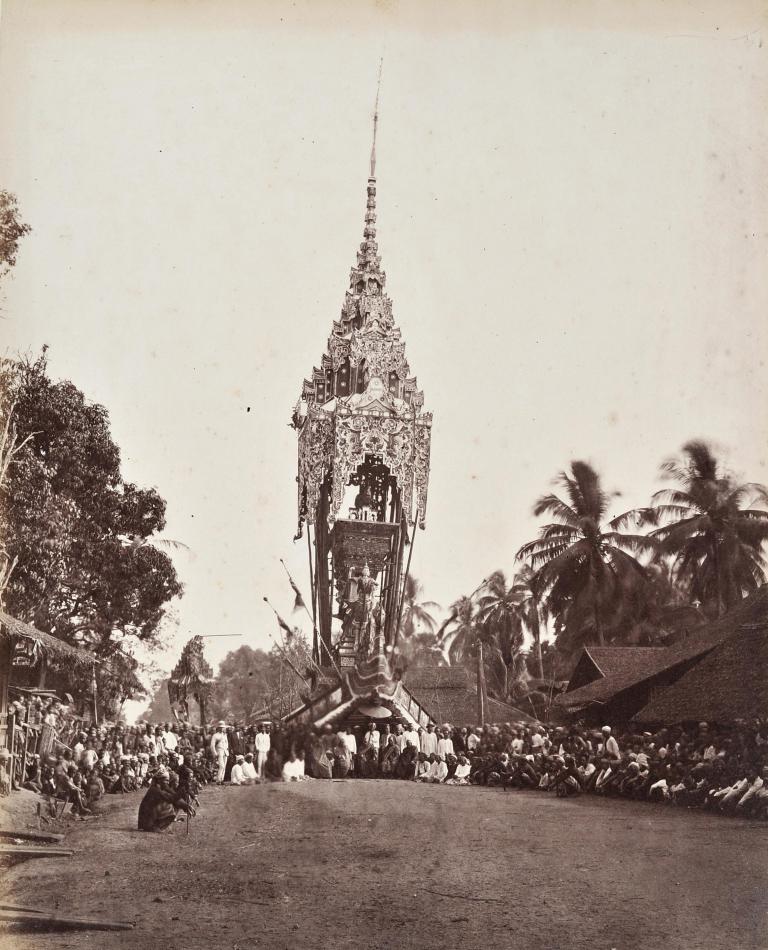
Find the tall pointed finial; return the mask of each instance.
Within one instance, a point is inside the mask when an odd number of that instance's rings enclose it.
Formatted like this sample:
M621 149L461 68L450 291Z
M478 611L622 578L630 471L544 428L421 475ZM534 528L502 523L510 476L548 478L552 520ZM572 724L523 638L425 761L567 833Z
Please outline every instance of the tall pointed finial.
M378 113L379 97L383 64L383 56L380 61L377 85L377 90L375 102L373 121L373 137L370 161L370 178L375 179L376 153L376 141L378 118Z

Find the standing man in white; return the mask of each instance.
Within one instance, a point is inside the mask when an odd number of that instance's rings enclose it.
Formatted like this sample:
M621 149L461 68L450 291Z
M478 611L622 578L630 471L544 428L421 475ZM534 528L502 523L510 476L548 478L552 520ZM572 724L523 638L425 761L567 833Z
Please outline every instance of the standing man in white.
M256 766L259 780L263 781L265 777L265 771L268 753L271 746L271 740L267 725L262 723L255 738Z
M219 720L216 731L212 734L210 748L217 765L216 783L220 785L223 784L229 752L229 744L226 731L226 723Z

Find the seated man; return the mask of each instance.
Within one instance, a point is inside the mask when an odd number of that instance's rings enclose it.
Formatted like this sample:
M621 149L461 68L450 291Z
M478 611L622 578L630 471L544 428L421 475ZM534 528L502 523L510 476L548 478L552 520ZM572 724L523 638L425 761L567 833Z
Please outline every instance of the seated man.
M414 745L407 741L404 751L400 754L393 773L396 779L407 780L411 780L415 779L420 754Z
M445 784L460 785L469 785L470 766L468 758L464 754L459 754L457 763L455 769L454 774L446 779Z
M245 784L245 777L243 769L244 756L238 754L236 757L235 763L232 768L230 779L232 785L237 786Z
M304 764L303 760L299 759L292 748L291 751L283 766L282 773L282 781L287 782L300 781L304 779L305 775Z
M500 755L495 757L491 770L488 774L486 783L488 787L501 786L507 787L512 777L512 768L510 762L509 754L505 752Z
M170 787L168 770L164 768L157 772L139 807L138 820L138 826L139 830L150 832L157 832L165 830L174 822L178 809L189 811L189 805L177 791Z
M432 783L441 783L445 781L448 773L446 762L441 757L435 757L435 761L431 764L428 781Z
M558 797L564 797L578 795L582 792L580 778L573 755L566 754L555 775L555 792Z
M244 780L245 784L254 784L259 782L257 771L253 759L253 754L249 752L245 755L243 764L242 765Z
M420 781L424 782L429 781L430 774L432 765L436 758L437 757L433 754L429 756L423 752L419 752L416 768L416 773L415 777L416 781Z
M86 777L86 785L87 805L92 810L94 806L105 793L105 788L103 782L100 777L98 767L94 767L87 772Z

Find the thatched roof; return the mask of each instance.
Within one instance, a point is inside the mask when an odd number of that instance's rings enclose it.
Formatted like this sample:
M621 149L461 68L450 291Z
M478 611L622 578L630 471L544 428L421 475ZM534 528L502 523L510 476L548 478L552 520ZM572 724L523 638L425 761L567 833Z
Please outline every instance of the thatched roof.
M408 669L403 678L403 685L435 722L466 726L478 724L478 698L467 670L462 667L424 667ZM532 716L510 705L488 697L486 703L485 721L492 724L517 721L536 722Z
M661 692L634 717L637 721L673 723L704 721L716 723L728 723L738 719L768 718L768 609L751 623L743 621L731 636L714 649L675 683Z
M665 648L661 647L639 647L633 646L621 647L613 646L605 647L591 646L585 650L603 676L628 673L643 669L647 661L656 659Z
M647 680L704 656L732 636L745 625L749 626L768 613L768 584L743 600L722 618L707 625L678 644L661 649L645 657L638 654L627 659L624 670L615 672L578 689L559 695L554 704L567 711L574 712L595 703L602 704L609 702L620 693Z
M95 659L90 653L72 646L60 639L38 629L5 613L0 611L0 632L13 639L22 638L36 641L51 658L62 663L70 663L84 665L91 665Z

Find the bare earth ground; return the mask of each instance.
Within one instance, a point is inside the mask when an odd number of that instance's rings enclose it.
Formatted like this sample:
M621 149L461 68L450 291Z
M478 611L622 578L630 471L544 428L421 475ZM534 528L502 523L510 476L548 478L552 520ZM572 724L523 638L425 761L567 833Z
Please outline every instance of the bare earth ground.
M564 801L543 793L413 785L409 782L351 781L206 789L188 838L180 822L167 834L145 834L134 830L139 794L110 800L100 821L74 823L64 845L77 851L72 858L27 861L4 873L1 886L8 898L23 906L136 922L134 931L0 936L0 946L17 950L106 947L175 950L267 948L271 950L361 950L453 948L520 948L524 950L753 950L768 948L768 826L656 806L590 798Z

